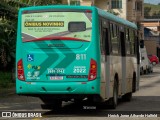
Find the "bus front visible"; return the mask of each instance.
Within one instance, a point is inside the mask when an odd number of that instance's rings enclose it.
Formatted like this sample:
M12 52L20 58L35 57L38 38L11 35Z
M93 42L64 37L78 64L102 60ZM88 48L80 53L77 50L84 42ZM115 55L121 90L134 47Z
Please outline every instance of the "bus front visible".
M33 9L22 9L19 14L18 33L17 39L16 60L16 90L17 94L26 95L36 96L41 98L45 103L49 96L53 99L57 98L61 100L83 98L89 95L95 94L99 94L99 82L98 80L99 76L98 69L99 69L97 56L95 51L97 50L95 40L93 37L93 31L92 19L93 11L86 9L79 10L73 9L68 9L64 10L60 9Z

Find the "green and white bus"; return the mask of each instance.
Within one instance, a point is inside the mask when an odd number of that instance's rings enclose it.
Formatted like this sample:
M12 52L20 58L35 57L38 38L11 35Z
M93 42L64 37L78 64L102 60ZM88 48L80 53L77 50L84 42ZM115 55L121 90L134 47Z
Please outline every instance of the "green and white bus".
M60 5L56 6L39 6L19 9L17 38L16 51L16 93L20 95L39 97L44 103L54 107L60 107L63 101L68 101L72 100L77 101L82 100L86 98L93 101L100 102L109 100L112 107L116 109L118 96L126 100L130 100L132 96L132 93L139 89L139 44L137 34L137 26L132 23L92 6L69 6Z

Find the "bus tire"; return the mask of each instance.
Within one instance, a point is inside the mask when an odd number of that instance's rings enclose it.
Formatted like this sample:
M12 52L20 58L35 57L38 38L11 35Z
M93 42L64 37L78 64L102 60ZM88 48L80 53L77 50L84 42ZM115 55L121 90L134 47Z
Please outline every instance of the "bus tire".
M128 93L123 96L122 97L123 101L129 102L130 100L131 102L132 96L132 92Z
M114 82L113 95L113 97L109 100L109 104L111 109L115 109L117 107L118 101L118 84L116 80Z

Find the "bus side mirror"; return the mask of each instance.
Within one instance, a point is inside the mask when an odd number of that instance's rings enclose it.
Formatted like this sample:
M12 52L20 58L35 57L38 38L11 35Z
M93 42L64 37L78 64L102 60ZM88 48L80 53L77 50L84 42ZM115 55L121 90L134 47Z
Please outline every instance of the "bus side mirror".
M144 40L140 40L140 48L144 48Z

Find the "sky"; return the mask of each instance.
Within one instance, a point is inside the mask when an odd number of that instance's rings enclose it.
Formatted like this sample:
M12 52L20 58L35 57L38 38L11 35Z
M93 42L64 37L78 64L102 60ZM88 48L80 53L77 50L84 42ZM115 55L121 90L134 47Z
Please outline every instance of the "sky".
M160 0L144 0L145 3L157 4L160 3Z

